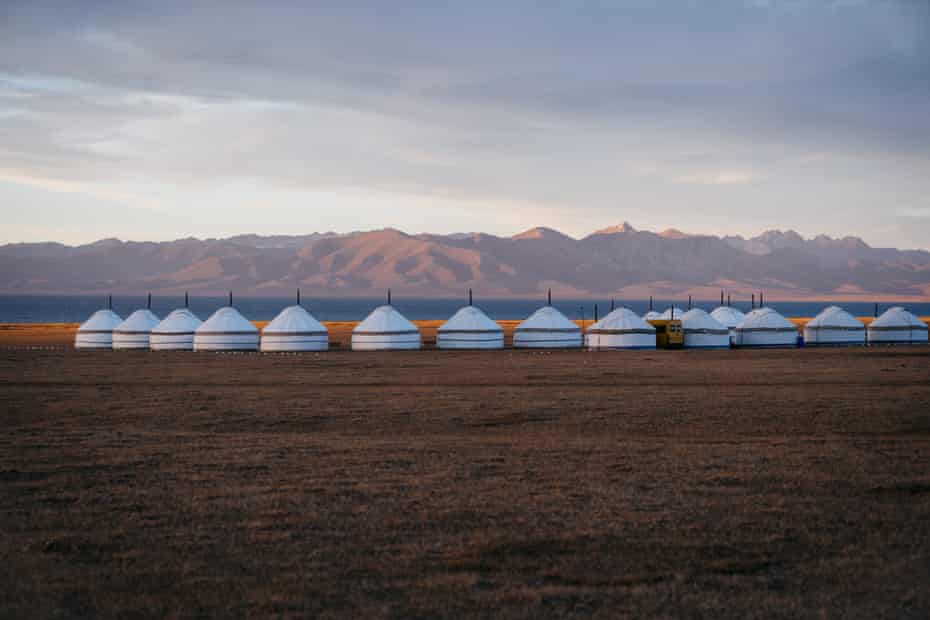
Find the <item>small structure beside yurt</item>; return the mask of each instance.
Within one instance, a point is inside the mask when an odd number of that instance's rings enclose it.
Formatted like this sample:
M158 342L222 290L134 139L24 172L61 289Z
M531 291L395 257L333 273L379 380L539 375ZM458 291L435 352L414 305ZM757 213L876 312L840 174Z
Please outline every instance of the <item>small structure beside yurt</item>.
M195 331L202 325L202 321L189 309L186 302L185 307L176 309L170 313L152 330L150 338L150 349L154 351L179 350L190 351L194 349Z
M300 296L298 291L297 304L284 309L263 329L261 337L261 350L268 352L328 351L328 330L311 314L300 304Z
M113 331L124 320L112 310L112 298L108 298L108 308L96 311L83 323L79 326L75 338L75 349L112 349Z
M612 311L587 329L585 336L585 346L590 350L623 349L656 349L656 329L628 308L622 307Z
M729 332L731 343L735 343L736 327L744 320L746 315L739 310L731 306L723 305L715 309L709 314L712 318L727 328Z
M388 304L380 306L371 312L366 319L357 325L353 331L351 341L353 350L415 350L421 348L421 337L419 329L392 306L389 290L388 297Z
M146 309L138 309L132 313L119 325L113 331L112 345L114 350L120 350L149 349L150 343L150 336L152 329L160 323L161 319L151 311L151 295L149 295Z
M735 346L742 347L797 347L798 331L794 324L772 308L764 307L751 311L737 327L736 332Z
M866 329L864 324L849 313L837 306L831 306L826 308L804 326L804 340L805 346L847 346L864 345L866 341Z
M516 327L514 331L513 344L514 348L579 348L582 344L582 338L580 328L568 319L558 310L551 305L551 292L550 290L547 304L535 312Z
M684 348L700 348L704 349L717 348L730 348L730 332L728 328L716 320L705 311L699 308L693 308L680 316L684 340L683 344Z
M437 348L442 349L500 349L504 347L504 336L503 331L499 325L488 317L482 310L472 304L472 294L469 289L469 296L468 305L461 308L447 321L440 326L437 331Z
M220 309L215 312L195 330L194 343L194 351L257 351L259 347L259 332L257 328L232 306L232 295L230 294L229 305Z
M884 313L869 324L867 331L868 345L915 344L928 344L928 325L902 307L897 306L888 309Z

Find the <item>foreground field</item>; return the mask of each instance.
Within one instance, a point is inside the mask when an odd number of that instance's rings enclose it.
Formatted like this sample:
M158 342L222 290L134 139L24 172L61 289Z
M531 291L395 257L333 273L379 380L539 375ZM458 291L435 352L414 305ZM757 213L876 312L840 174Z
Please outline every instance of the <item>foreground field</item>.
M930 348L692 352L329 353L308 355L109 353L0 349L0 615L12 617L126 616L517 617L637 616L926 618L930 609Z

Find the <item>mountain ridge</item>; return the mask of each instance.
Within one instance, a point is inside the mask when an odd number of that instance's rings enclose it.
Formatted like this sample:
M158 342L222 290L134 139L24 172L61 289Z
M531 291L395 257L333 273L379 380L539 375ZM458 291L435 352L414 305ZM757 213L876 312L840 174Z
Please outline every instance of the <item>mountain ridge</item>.
M0 245L0 292L7 294L62 293L220 292L232 289L241 294L278 294L301 287L320 295L367 296L389 287L401 294L424 296L458 296L465 287L480 290L483 296L518 297L538 295L550 288L557 294L574 296L693 295L715 297L722 288L739 295L762 289L769 295L785 298L925 298L930 295L930 251L874 248L858 237L803 236L792 230L770 230L754 237L701 235L670 229L658 233L637 229L625 222L576 239L551 228L534 227L508 238L484 233L410 234L395 229L279 235L242 234L226 238L199 239L191 237L164 242L126 241L110 238L74 247L55 242Z

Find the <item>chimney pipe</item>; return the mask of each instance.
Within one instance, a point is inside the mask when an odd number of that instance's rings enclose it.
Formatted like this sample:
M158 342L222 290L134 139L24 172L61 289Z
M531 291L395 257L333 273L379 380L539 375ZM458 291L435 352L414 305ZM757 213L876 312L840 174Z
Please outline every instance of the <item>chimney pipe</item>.
M468 305L471 306L473 305L473 295L472 290L470 287L468 290Z
M755 293L752 294L751 308L754 309L755 309Z
M232 291L229 291L228 302L229 300L229 306L232 307L233 303L233 298Z
M594 305L594 321L597 322L598 320L598 305L596 302Z
M731 298L729 294L727 296L727 304L725 304L729 307L731 304Z
M390 287L387 291L387 304L390 305L391 305L391 291Z
M692 309L692 297L693 296L689 295L688 300L688 308L689 310Z
M108 298L108 309L112 310L112 295L109 295Z
M301 304L301 292L299 288L297 290L296 297L297 305L300 306Z
M552 303L551 298L551 289L552 288L548 289L547 298L547 305L551 306Z
M611 302L611 310L612 312L615 308L615 301L612 297Z
M147 309L151 310L151 301L152 297L151 293L148 293L147 300Z
M723 306L724 304L724 293L722 289L720 292L720 305Z
M760 308L764 307L764 294L761 290L760 293L759 300L759 306Z
M184 305L185 303L185 308L188 308L189 306L189 297L188 292L185 292L185 298Z
M653 311L653 298L654 297L650 296L649 301L649 311Z

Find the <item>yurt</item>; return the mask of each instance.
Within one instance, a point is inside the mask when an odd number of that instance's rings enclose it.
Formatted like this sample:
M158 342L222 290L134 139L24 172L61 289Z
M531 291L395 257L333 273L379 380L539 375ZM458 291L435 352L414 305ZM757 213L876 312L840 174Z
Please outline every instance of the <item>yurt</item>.
M230 305L221 308L215 312L195 330L194 343L194 351L257 351L259 347L259 330L232 306L232 301L230 295Z
M656 329L628 308L622 307L612 311L607 315L586 329L585 340L586 347L591 350L620 349L656 349Z
M469 305L462 307L447 321L440 326L437 331L437 346L441 349L501 349L504 345L504 339L503 330L480 309L471 304L471 296L469 293Z
M773 309L766 307L752 310L737 327L735 346L744 347L792 347L797 346L798 331L795 325Z
M202 325L202 321L186 307L174 310L170 313L156 326L152 330L150 338L150 349L154 351L169 350L179 350L190 351L194 349L195 331Z
M268 352L324 351L328 350L328 330L304 308L300 304L286 307L263 329L261 337L261 350Z
M550 304L539 309L516 327L514 331L513 346L517 348L573 348L580 347L582 343L581 331L578 326L569 320L559 311Z
M75 349L112 349L113 331L124 320L117 314L108 308L97 311L78 327L75 339Z
M745 314L739 310L731 306L721 305L710 313L711 317L718 322L728 328L730 336L731 343L735 342L736 328L745 318Z
M377 308L353 330L352 339L352 350L414 350L421 348L421 339L419 329L408 320L390 304Z
M928 340L928 326L902 307L892 307L869 324L867 331L867 336L869 345L894 344L926 344Z
M866 332L865 325L853 316L838 306L830 306L825 309L804 326L804 337L805 345L819 346L824 345L834 346L847 345L864 345L866 341Z
M661 320L663 317L662 313L654 310L649 310L642 318L646 321L657 320Z
M114 350L148 349L150 345L150 335L152 331L160 322L159 318L147 308L136 310L113 330L112 346Z
M684 340L683 344L684 348L701 348L705 349L718 348L730 348L730 333L728 328L716 320L705 311L699 308L693 308L681 315L682 328Z
M659 318L663 320L669 320L673 319L680 320L687 311L679 307L675 306L671 306L662 313Z

